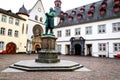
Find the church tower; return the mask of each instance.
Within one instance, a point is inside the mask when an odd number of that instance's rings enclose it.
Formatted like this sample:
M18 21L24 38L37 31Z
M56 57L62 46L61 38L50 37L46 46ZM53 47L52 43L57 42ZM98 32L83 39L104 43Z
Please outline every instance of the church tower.
M55 19L54 17L55 23L54 21L55 25L54 23L55 26L58 25L58 24L60 20L61 7L61 2L62 4L61 0L56 0L54 1L55 7L54 6L55 14Z

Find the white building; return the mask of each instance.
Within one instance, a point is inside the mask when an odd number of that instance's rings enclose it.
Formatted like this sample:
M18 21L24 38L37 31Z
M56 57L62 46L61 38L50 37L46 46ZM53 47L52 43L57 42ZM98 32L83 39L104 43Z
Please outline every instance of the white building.
M56 26L54 30L54 34L58 37L57 42L57 48L62 54L77 55L86 56L88 55L98 57L102 56L109 57L113 57L119 53L120 53L120 1L118 0L102 0L98 2L82 6L65 12L61 11L61 2L60 0L56 0L55 3L55 9L57 14L55 20L58 21L59 21L57 26Z
M45 11L42 3L41 0L38 0L34 6L33 6L31 10L29 10L29 14L28 25L28 42L27 51L34 51L32 52L36 51L36 49L41 47L40 35L41 36L42 35L45 28L44 24L45 20Z

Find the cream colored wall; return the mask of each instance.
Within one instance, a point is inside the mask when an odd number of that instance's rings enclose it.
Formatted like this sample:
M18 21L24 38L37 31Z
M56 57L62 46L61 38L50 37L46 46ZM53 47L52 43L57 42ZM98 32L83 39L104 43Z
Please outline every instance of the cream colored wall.
M26 48L25 47L27 43L27 38L26 29L27 21L21 20L19 18L19 26L16 26L15 23L16 18L12 17L14 18L13 23L14 24L9 24L9 17L11 16L6 15L7 17L7 22L1 22L1 19L3 14L0 14L0 28L3 27L5 28L5 35L0 35L0 41L3 41L4 43L4 49L6 49L6 45L11 42L15 43L17 48L16 52L26 52ZM19 31L19 36L18 37L14 37L14 34L15 30ZM10 36L12 37L8 36L8 29L12 29L12 36ZM24 22L24 34L22 34L22 26ZM28 18L26 17L25 17L26 19ZM0 52L2 51L1 49Z

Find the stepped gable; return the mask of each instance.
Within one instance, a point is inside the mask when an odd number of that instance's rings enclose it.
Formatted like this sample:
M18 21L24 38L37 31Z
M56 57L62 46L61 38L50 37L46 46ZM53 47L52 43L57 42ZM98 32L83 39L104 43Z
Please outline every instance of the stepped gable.
M61 27L74 25L79 24L91 22L94 22L104 20L118 18L120 18L120 0L102 0L100 1L86 5L72 9L65 12L61 11L60 20L59 24L55 27Z

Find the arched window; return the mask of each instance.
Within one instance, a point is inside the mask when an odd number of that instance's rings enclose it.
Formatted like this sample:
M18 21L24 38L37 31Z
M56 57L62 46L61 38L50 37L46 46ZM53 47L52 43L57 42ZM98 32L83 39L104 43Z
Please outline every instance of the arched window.
M36 20L38 20L38 16L36 14L35 19Z
M93 5L91 6L90 7L91 12L92 11L95 10L95 6Z
M82 8L80 9L80 13L82 13L86 10L83 8Z
M72 21L73 19L72 15L71 17L70 15L68 18L69 21Z
M12 29L8 29L8 36L12 36Z
M63 14L65 18L68 14L67 13L63 13Z
M61 23L64 22L64 18L60 18L60 21Z
M76 14L76 11L72 10L71 14L74 14L72 15Z
M102 8L100 10L100 14L103 15L106 13L106 9Z
M106 2L102 2L101 6L102 8L106 8L107 7L107 3Z
M77 18L79 19L82 19L83 17L83 15L81 14L77 14Z
M114 0L114 4L120 4L120 0Z
M40 18L40 22L43 22L43 18L41 16Z
M0 35L5 35L5 28L1 27L3 28L0 28Z
M60 14L63 15L64 13L62 10Z
M92 17L93 16L93 12L89 11L87 15L88 17Z
M19 35L19 33L16 29L14 35L16 37L20 36Z
M119 5L115 5L114 8L114 12L119 12L120 10L120 6Z

